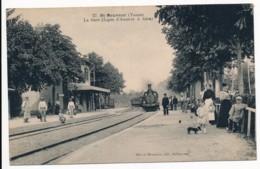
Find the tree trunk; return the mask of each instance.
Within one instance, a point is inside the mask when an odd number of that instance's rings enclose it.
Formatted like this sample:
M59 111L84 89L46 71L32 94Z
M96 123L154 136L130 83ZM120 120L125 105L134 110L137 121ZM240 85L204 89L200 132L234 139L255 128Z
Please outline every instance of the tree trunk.
M234 62L232 62L232 66L231 71L232 71L231 76L231 90L232 92L235 90L235 86L234 88L235 84L235 83L237 79L237 74L236 76L235 71Z
M237 60L238 72L237 81L239 94L243 95L244 94L243 81L243 75L241 63L242 63L242 58L241 53L242 55L241 45L239 41L237 44Z
M69 98L68 93L68 86L67 82L63 81L62 84L62 88L64 96L63 97L63 108L64 110L67 109L68 101Z
M220 96L220 81L217 79L215 79L215 95L218 99Z
M248 83L249 93L251 96L252 91L251 93L251 88L250 75L250 68L249 70L250 59L247 59L247 69L248 79Z
M52 114L56 114L55 113L54 107L56 106L54 106L55 104L55 85L53 85L52 88L52 108L50 109Z
M207 83L207 73L205 71L203 75L204 77L204 83L203 84L205 88L205 84Z
M222 65L220 73L219 82L220 86L220 90L222 90L221 84L223 84L224 80L224 69L225 69L223 65Z

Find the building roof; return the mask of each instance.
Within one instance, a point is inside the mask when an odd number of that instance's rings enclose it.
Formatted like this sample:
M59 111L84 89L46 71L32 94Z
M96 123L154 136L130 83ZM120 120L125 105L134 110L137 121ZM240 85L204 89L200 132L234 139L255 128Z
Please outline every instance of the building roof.
M76 89L78 91L91 91L102 92L109 93L110 91L111 90L95 86L91 86L87 84L81 83L77 84L73 83L69 83L71 84L68 84L68 90L74 90Z

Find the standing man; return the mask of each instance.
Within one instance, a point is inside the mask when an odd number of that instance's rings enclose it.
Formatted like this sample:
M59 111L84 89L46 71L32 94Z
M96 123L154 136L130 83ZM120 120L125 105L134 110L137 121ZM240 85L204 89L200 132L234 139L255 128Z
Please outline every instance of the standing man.
M48 122L46 120L46 111L48 110L48 106L47 106L46 102L45 102L43 97L41 97L41 101L39 102L38 109L41 115L41 123L44 119L44 122Z
M178 110L177 109L178 100L175 95L172 102L173 102L173 104L174 110Z
M31 116L30 112L29 97L25 97L24 101L22 103L22 110L24 121L24 123L29 123L29 121L28 121Z
M48 105L48 112L47 110L48 114L52 114L52 107L51 100L49 98Z
M73 101L71 100L73 99L69 99L68 107L67 107L69 111L70 118L73 118L73 114L75 109L75 105Z
M55 113L57 116L60 112L60 103L58 99L57 100L55 104Z
M169 101L169 100L166 93L165 92L163 99L162 98L162 103L164 114L165 115L169 115L168 111Z

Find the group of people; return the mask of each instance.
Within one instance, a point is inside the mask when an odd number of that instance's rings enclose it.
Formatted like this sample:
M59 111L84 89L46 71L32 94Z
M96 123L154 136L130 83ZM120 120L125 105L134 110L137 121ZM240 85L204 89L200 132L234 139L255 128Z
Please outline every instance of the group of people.
M31 109L29 101L29 97L27 96L26 96L23 101L21 107L21 112L23 116L23 119L24 123L29 123L29 119L31 118ZM44 97L42 97L41 96L40 101L38 104L38 112L37 116L39 120L40 119L41 122L47 122L46 117L46 113L49 109L48 110L48 106L45 100L44 101ZM63 123L64 123L66 119L61 110L60 105L60 103L57 99L55 106L55 115L56 113L59 117L59 120ZM67 112L70 118L73 118L73 116L75 113L75 105L72 99L69 99L68 105L67 107L68 111Z
M228 85L225 83L222 84L223 89L220 93L220 98L221 104L220 109L216 117L216 110L215 101L216 99L214 91L212 89L212 85L208 84L205 84L205 89L202 93L202 99L197 101L190 99L185 102L185 108L187 113L187 109L188 110L196 115L197 119L197 127L200 127L204 133L208 133L207 132L206 126L210 124L216 124L216 128L226 128L230 132L237 132L241 130L241 122L243 117L244 109L248 106L242 103L243 98L237 93L233 96L228 90ZM177 106L178 100L174 95L174 99L168 98L165 92L162 102L163 110L165 116L169 114L168 108L171 107L171 103L173 103L175 111ZM180 101L182 106L180 107L184 110L184 101ZM235 101L232 106L232 101L235 97Z
M235 101L232 106L232 96L228 90L228 86L225 82L221 85L223 86L223 90L220 93L220 97L221 105L217 121L217 127L220 128L224 128L228 129L229 132L236 132L241 130L241 123L244 113L244 109L248 106L242 102L243 100L243 98L238 94L234 95Z
M164 115L169 115L169 108L170 106L171 110L177 110L178 99L177 99L175 95L172 99L172 96L171 96L168 98L166 93L165 92L163 99L162 98L162 103Z
M202 102L196 112L197 113L198 121L198 125L203 127L204 129L204 133L206 133L206 127L209 122L214 121L216 122L216 127L219 128L225 128L230 132L240 132L241 130L241 124L244 113L244 109L248 106L247 105L242 103L243 99L237 92L236 95L231 95L231 94L228 90L228 84L224 83L222 85L223 90L220 93L220 98L219 98L221 102L219 111L216 120L215 113L215 105L214 101L215 99L215 95L210 86L206 86L206 90L204 93ZM236 98L233 104L232 103L232 98Z
M29 101L29 97L27 96L26 96L22 103L21 109L21 113L23 116L24 123L29 123L29 119L31 118L31 109ZM42 96L38 105L38 109L39 113L37 116L42 121L47 122L46 117L46 112L48 108L47 104L46 103L43 98Z

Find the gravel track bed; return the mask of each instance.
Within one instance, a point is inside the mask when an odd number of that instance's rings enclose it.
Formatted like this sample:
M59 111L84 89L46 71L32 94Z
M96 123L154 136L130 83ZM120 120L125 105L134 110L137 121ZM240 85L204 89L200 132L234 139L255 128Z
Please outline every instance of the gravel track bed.
M10 137L14 135L20 134L26 132L33 132L33 131L45 129L51 127L57 127L65 125L63 124L61 124L60 121L57 121L53 122L45 123L43 122L40 124L29 126L19 127L10 129L9 131L9 135ZM102 113L104 114L101 114L89 117L75 118L74 119L73 118L74 122L84 121L93 119L98 118L109 114L105 113ZM72 123L72 119L68 119L67 119L65 124L71 124ZM57 118L58 120L58 116L57 114Z
M78 136L84 134L82 133L87 133L95 131L101 128L103 128L115 123L125 120L125 119L133 117L137 115L139 113L132 113L130 114L129 113L113 118L109 119L105 119L101 121L99 121L95 123L90 123L77 126L73 126L73 125L69 128L58 130L53 131L46 133L42 133L44 134L30 136L28 137L10 141L10 156L11 158L20 154L22 154L26 152L32 151L39 148L45 147L52 144L59 142L63 140L70 139Z
M23 134L16 135L12 137L9 138L9 141L12 141L16 139L20 139L22 138L41 134L46 133L57 130L60 130L71 127L71 125L77 126L78 125L86 124L87 123L91 123L105 119L110 118L114 118L112 117L123 115L121 114L117 114L119 115L114 114L112 115L107 115L95 118L83 120L77 121L76 120L73 124L72 120L70 123L66 123L58 126L54 126L50 128L45 128L45 129L32 131L26 132Z
M13 161L11 161L11 165L21 165L25 164L29 165L42 164L48 163L46 164L55 164L56 161L69 153L81 147L89 144L104 138L121 131L134 125L144 120L154 114L150 113L151 114L143 113L132 113L133 115L128 116L127 120L128 119L137 115L141 115L131 120L113 127L107 129L77 140L74 140L70 142L56 146L52 148L41 151L29 156L23 157Z

